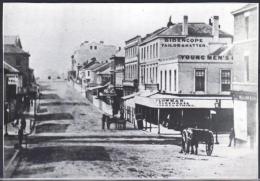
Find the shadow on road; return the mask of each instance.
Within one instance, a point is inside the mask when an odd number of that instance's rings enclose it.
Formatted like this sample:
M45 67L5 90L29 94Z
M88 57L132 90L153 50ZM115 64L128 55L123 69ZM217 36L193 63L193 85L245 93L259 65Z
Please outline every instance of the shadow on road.
M50 162L71 161L97 161L95 160L104 161L111 161L111 159L109 155L103 146L56 146L52 147L38 147L30 149L22 153L22 157L24 161L33 163L34 164L41 164Z
M43 106L54 106L61 105L76 106L76 105L83 106L89 106L89 104L82 102L65 102L55 101L57 102L42 103L40 104Z
M38 174L46 173L51 172L55 171L54 170L54 167L46 167L40 168L42 167L38 167L36 168L25 169L19 170L16 169L13 175L19 175L23 177L24 177L24 178L37 173Z
M68 113L50 113L52 114L38 115L37 116L37 121L41 121L54 120L60 120L69 119L73 119L73 118L72 114Z
M40 98L43 99L62 99L56 94L42 94Z
M67 128L70 125L68 124L52 124L54 123L50 124L37 125L35 129L35 133L51 132L56 133L61 133L65 132Z

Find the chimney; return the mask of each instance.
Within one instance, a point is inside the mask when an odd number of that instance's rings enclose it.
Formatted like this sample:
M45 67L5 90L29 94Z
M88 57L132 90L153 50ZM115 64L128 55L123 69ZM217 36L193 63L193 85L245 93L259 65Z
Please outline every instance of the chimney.
M182 35L188 35L188 17L186 14L183 18L182 31Z
M213 16L213 20L212 33L214 41L218 41L219 37L219 16Z
M210 17L209 21L209 25L212 26L212 22Z

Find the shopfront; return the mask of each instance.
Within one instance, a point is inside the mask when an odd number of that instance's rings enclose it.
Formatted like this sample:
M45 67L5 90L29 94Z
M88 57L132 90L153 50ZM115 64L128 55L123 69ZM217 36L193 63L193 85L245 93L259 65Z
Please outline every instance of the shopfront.
M225 96L218 96L212 97L208 96L203 97L187 96L179 96L160 94L156 94L149 97L145 97L137 96L136 100L135 112L143 115L149 127L150 123L158 126L158 133L160 133L160 126L168 127L166 128L170 129L179 130L185 127L197 127L225 133L229 131L233 126L233 101L231 97Z

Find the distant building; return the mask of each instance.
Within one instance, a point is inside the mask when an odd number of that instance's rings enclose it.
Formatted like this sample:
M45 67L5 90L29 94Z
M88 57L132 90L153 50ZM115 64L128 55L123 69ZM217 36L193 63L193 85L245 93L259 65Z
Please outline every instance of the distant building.
M117 53L110 58L112 60L111 63L111 84L113 85L118 96L121 97L123 96L123 87L124 75L125 58L125 54L124 50L120 48Z
M116 46L112 45L105 45L103 41L100 41L100 43L86 41L82 43L79 48L75 50L72 58L73 64L72 62L73 66L75 63L78 64L82 65L84 62L88 61L90 62L92 58L96 58L97 61L101 63L104 63L109 61L111 56L116 53Z
M255 139L257 134L258 107L257 104L258 100L257 96L258 88L258 68L259 58L258 53L259 49L258 44L258 35L259 31L258 20L259 22L258 15L259 10L257 4L249 4L241 8L232 12L234 19L234 40L233 47L232 51L234 56L232 88L234 97L235 99L234 104L234 108L235 116L234 116L236 136L239 138L247 140L247 136L250 136L251 140L251 145L257 144Z
M139 73L139 44L141 41L141 37L138 35L126 41L125 42L126 46L125 47L125 73L123 82L124 94L126 96L138 91Z

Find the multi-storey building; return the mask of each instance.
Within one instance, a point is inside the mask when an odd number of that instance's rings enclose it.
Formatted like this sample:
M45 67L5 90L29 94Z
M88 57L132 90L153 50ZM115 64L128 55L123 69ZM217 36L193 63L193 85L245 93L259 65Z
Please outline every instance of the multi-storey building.
M211 129L219 129L223 131L229 131L233 124L233 112L232 97L230 96L233 59L229 50L233 39L232 35L220 30L219 17L215 16L210 19L209 24L198 22L188 23L188 16L184 16L182 23L173 23L169 21L166 27L161 28L146 36L139 45L140 57L140 82L145 90L158 90L159 93L147 97L141 96L136 99L136 110L146 114L147 120L156 123L167 119L167 115L172 118L168 128L172 128L181 120L188 122L201 124L202 127L212 127L211 121L213 117L218 124L218 128ZM212 112L218 112L215 116L211 115Z
M105 63L106 61L110 61L110 57L115 54L117 49L116 46L112 45L107 45L102 41L99 42L101 43L84 41L85 42L81 43L80 47L75 50L73 56L73 64L77 63L78 64L83 65L84 62L89 61L94 58L99 62L101 63Z
M111 57L111 83L114 87L117 95L118 97L122 97L123 95L123 87L124 75L125 53L123 49L122 51L121 47L116 54Z
M138 91L139 73L139 44L141 41L141 37L138 35L126 41L125 42L126 46L125 47L125 74L123 83L124 95L126 96Z
M234 41L232 50L234 58L233 71L233 75L232 88L235 100L234 103L234 116L236 136L241 139L247 140L247 136L250 136L251 143L252 147L254 145L257 131L257 115L258 109L257 105L258 77L258 35L259 31L258 22L258 4L249 4L241 8L232 12L234 19Z
M4 59L6 62L7 63L17 69L22 75L23 87L25 88L29 86L30 86L30 79L29 60L30 54L22 49L22 45L19 37L17 36L4 36Z

